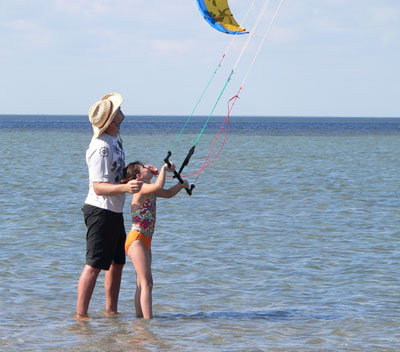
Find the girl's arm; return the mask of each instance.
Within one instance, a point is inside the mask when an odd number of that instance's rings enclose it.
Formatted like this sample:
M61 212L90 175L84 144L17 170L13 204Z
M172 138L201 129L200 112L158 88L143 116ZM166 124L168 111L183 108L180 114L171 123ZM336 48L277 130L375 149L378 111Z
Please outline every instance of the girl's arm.
M141 180L132 180L125 184L115 184L104 182L93 182L93 188L96 194L100 196L112 196L119 195L125 193L130 193L132 194L140 191L141 187L143 183Z
M145 195L154 194L158 197L166 198L170 198L174 196L183 188L189 187L187 180L182 185L180 182L168 189L164 189L165 181L166 171L173 171L173 169L170 170L166 164L161 168L158 176L156 180L153 184L144 183L140 191L140 196Z
M184 180L184 184L179 182L173 186L168 189L164 189L164 188L158 190L155 194L157 197L168 198L172 198L184 188L188 188L189 186L189 184L187 180Z
M157 190L162 189L163 189L165 182L166 171L167 169L167 165L164 165L159 172L159 174L155 182L151 184L152 183L144 183L140 191L140 195L146 195L155 194Z

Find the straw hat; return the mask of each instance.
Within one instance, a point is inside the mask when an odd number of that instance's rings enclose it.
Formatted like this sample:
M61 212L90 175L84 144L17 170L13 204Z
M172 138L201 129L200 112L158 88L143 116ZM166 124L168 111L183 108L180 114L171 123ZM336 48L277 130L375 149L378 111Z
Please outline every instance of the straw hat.
M92 105L89 111L89 121L91 122L95 138L99 137L105 130L106 130L113 120L122 102L122 96L118 93L111 93L103 96L101 100Z

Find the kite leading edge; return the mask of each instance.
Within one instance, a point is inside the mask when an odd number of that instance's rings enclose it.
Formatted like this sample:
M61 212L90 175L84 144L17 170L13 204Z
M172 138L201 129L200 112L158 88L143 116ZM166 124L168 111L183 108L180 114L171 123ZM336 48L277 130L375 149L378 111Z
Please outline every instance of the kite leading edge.
M207 22L213 27L219 31L229 34L244 34L249 33L239 25L233 16L229 7L227 0L197 0L200 11Z

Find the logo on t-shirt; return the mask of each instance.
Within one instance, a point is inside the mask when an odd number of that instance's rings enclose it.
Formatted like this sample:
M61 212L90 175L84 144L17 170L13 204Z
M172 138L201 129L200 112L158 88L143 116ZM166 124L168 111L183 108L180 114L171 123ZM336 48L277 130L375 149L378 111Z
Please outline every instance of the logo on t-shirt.
M107 157L109 153L109 152L108 148L104 147L101 147L99 151L100 155L103 157Z

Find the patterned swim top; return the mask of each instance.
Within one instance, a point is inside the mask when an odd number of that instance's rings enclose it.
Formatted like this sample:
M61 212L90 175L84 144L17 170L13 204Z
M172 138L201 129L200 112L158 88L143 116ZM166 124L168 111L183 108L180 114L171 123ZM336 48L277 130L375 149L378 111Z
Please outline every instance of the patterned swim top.
M147 237L152 238L154 232L156 219L156 195L151 195L142 205L139 209L132 214L132 230L138 232Z

